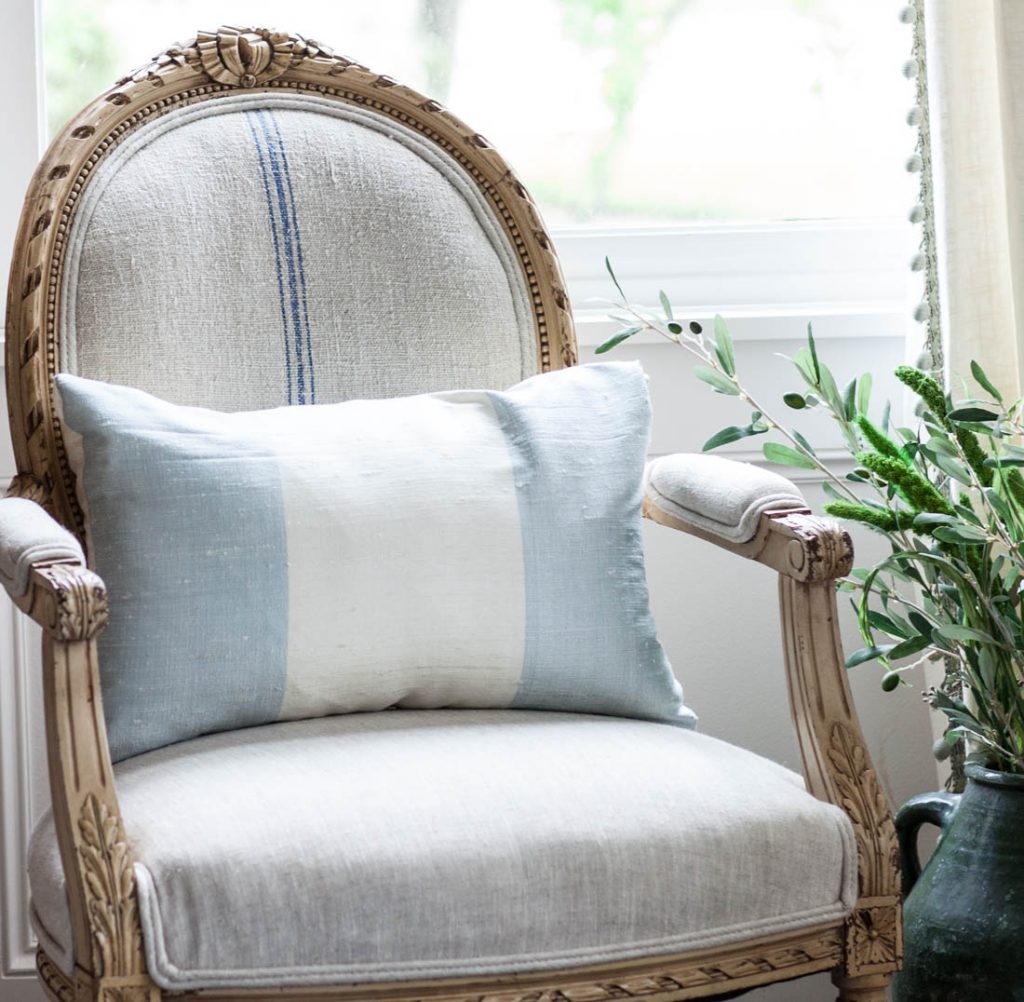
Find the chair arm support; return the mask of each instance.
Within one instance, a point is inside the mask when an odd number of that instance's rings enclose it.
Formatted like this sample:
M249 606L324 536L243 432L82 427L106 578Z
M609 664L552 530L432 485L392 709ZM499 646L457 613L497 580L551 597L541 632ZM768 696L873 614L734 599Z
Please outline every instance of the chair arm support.
M898 967L902 953L898 845L888 802L871 762L849 688L838 627L834 579L850 573L853 553L850 536L835 522L811 515L797 489L782 477L742 464L707 456L669 456L649 464L642 512L654 521L703 538L727 550L769 566L779 574L780 605L786 674L793 720L807 787L812 794L841 808L851 821L858 855L858 901L847 921L844 964L846 977L882 976Z
M851 538L836 522L811 515L799 490L785 478L746 464L711 456L680 454L661 458L647 465L643 514L653 521L692 534L736 554L767 565L781 575L803 582L833 580L850 573L853 555Z
M101 631L107 620L107 600L105 587L98 576L86 568L84 554L77 539L34 501L21 497L0 498L0 581L18 607L38 623L57 641L89 640Z
M102 580L86 567L80 542L48 513L50 494L32 473L16 475L6 498L0 499L0 580L17 606L43 627L43 681L52 810L65 874L76 962L76 998L93 997L92 980L102 976L118 977L117 997L150 1002L159 996L150 992L142 958L137 896L130 853L116 795L103 715L96 637L107 622L107 594Z

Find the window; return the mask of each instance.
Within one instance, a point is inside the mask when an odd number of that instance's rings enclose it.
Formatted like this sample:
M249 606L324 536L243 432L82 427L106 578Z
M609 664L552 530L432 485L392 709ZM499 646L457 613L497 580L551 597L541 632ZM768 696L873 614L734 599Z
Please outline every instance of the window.
M485 133L527 179L552 228L662 227L699 221L898 217L905 207L894 178L908 137L902 114L908 91L898 71L910 43L890 0L575 0L378 0L370 5L330 0L222 0L43 0L48 129L50 133L120 73L175 39L186 38L214 12L224 24L247 18L308 34L442 101Z
M915 140L904 119L914 91L899 72L912 43L894 0L563 0L376 0L371 4L297 0L6 0L18 9L41 3L47 136L118 75L200 26L253 21L303 32L442 100L485 133L517 169L535 196L560 248L585 342L600 339L606 328L590 297L609 295L602 259L609 253L636 298L653 300L660 287L696 315L718 309L738 317L890 315L890 326L902 324L908 299L905 267L914 234L904 218L917 193L902 166Z

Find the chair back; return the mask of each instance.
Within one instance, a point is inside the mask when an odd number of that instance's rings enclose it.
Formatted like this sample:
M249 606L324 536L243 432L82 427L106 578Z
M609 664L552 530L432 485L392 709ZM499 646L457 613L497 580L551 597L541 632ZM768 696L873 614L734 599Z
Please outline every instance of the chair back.
M52 400L52 377L58 370L136 387L177 403L234 410L389 396L463 387L499 388L575 360L575 337L558 264L536 208L510 168L485 140L433 101L297 35L223 27L165 52L88 105L55 139L31 183L15 248L7 316L7 383L21 491L44 499L71 529L83 529Z

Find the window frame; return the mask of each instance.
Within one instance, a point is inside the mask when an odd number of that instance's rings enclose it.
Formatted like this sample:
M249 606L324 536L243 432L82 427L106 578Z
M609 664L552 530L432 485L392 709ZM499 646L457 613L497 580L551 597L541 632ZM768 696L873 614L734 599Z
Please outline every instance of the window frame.
M736 340L763 340L792 334L794 324L815 323L817 337L907 337L911 331L911 302L905 263L913 256L914 227L906 220L834 220L694 224L667 228L554 229L553 235L574 309L583 361L592 357L592 349L617 328L600 301L613 299L615 290L603 266L607 255L631 301L654 304L663 289L682 316L703 321L720 312L731 320ZM0 64L0 91L21 96L0 109L0 129L8 140L4 158L0 159L0 247L12 248L25 189L46 144L41 0L7 0L9 55ZM638 343L653 340L654 335L641 335Z

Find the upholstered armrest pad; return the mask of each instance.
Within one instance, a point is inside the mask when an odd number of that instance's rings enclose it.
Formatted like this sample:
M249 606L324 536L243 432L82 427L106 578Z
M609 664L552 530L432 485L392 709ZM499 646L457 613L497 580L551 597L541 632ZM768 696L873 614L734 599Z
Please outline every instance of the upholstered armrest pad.
M756 535L761 515L767 511L806 507L806 502L797 487L785 477L749 464L701 454L676 454L654 460L647 465L645 476L645 491L648 502L663 512L697 528L733 543L744 543Z
M27 592L32 565L57 561L77 561L84 564L84 555L78 540L36 503L25 498L0 498L0 582L12 596L21 597Z

